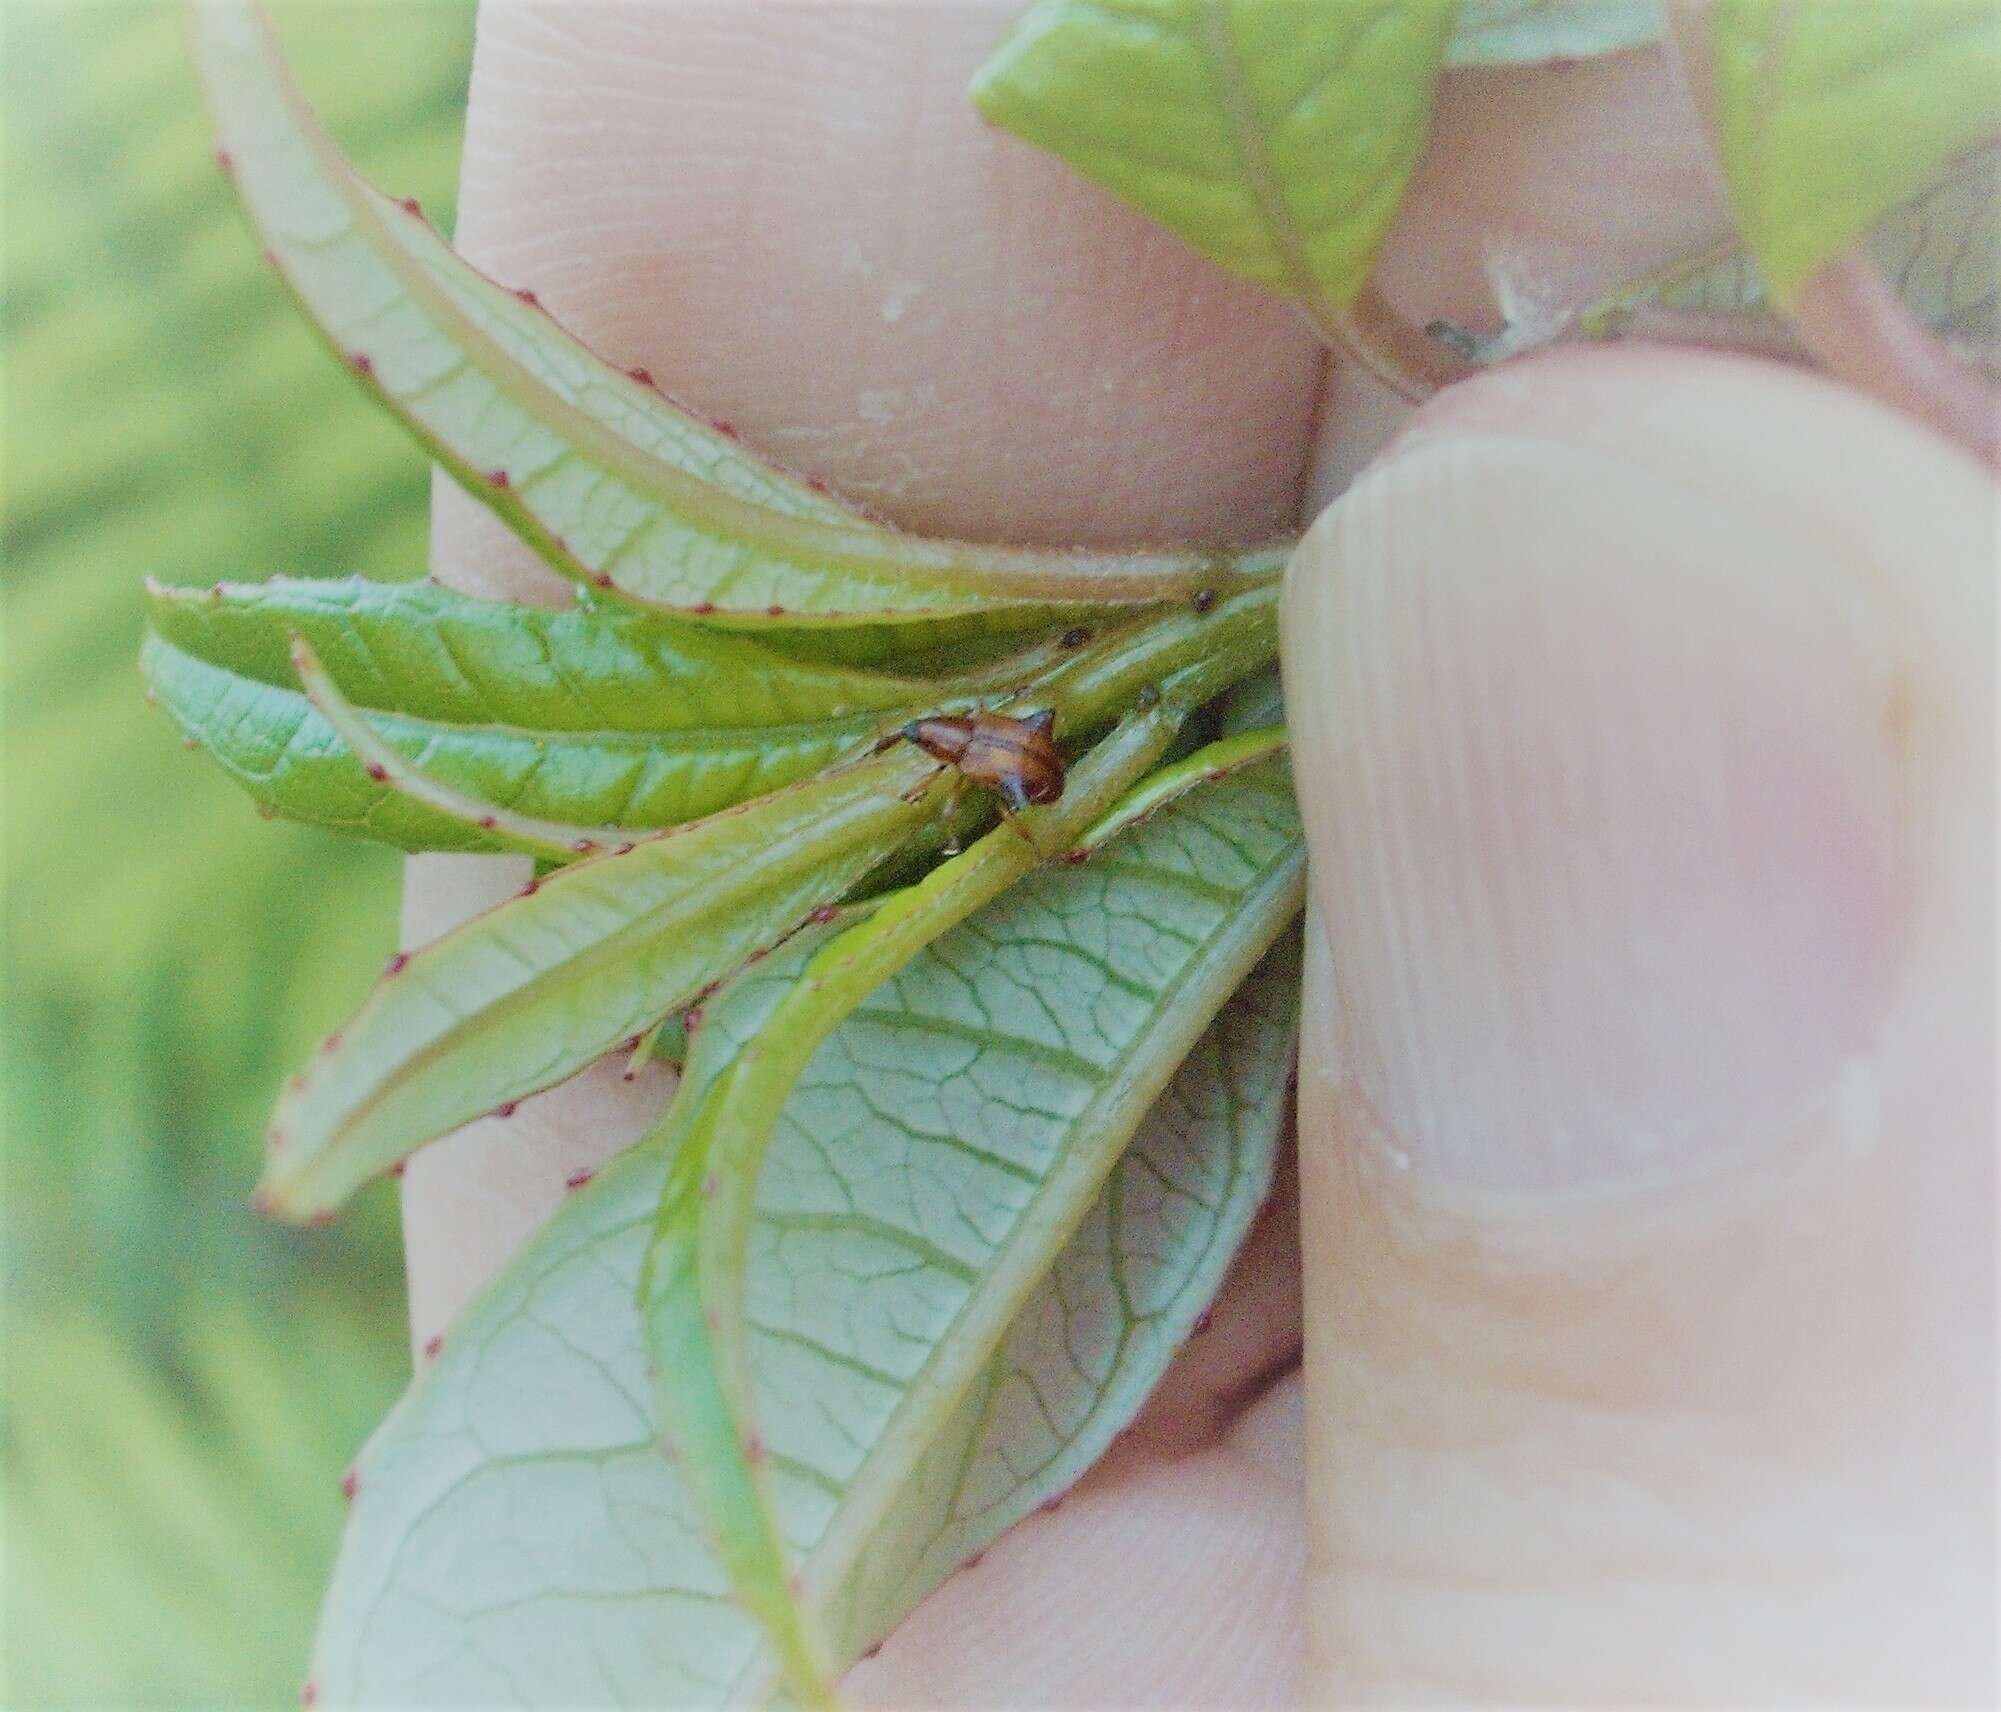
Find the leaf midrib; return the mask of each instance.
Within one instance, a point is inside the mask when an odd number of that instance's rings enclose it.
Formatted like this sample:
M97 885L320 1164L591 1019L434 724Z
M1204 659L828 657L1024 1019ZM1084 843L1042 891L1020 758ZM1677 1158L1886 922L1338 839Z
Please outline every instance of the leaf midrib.
M1339 312L1322 287L1301 244L1289 206L1278 183L1230 35L1224 6L1216 0L1193 0L1198 43L1209 66L1239 174L1267 230L1290 291L1317 327L1328 330L1340 320Z
M1276 547L1237 554L1221 549L1127 553L1054 552L891 533L864 522L844 526L788 516L747 503L626 441L605 425L540 384L536 410L518 406L533 419L556 427L564 440L587 451L662 517L798 564L835 568L860 580L899 585L898 576L927 571L952 577L963 596L1030 604L1050 600L1115 604L1166 600L1234 570L1239 577L1282 568L1286 548ZM441 323L447 337L484 355L488 383L502 390L494 374L520 368L437 284L411 250L391 234L384 209L389 200L354 176L287 79L282 88L295 127L358 229L378 239L370 248L414 300ZM922 609L899 605L894 611L806 608L821 619L843 616L901 621L966 610L963 599L949 605ZM656 496L664 486L679 502L678 514ZM484 287L498 295L507 289L480 275Z
M323 1138L297 1173L277 1178L287 1186L288 1199L304 1199L321 1174L320 1167L392 1096L408 1087L472 1033L502 1027L524 1011L576 988L631 957L634 942L658 938L691 911L704 907L687 892L676 892L622 927L475 1010L461 1015L446 1029L405 1057L323 1132ZM811 862L830 862L828 817L820 816L795 823L782 839L762 846L759 863L771 887L794 876ZM862 837L874 813L888 813L884 798L864 793L828 812L863 823L849 832L850 839ZM886 823L880 834L885 847L895 842L896 831ZM662 843L678 836L672 830L649 842ZM399 979L421 974L413 965ZM915 817L916 805L902 804Z
M502 721L458 721L430 715L416 715L355 698L354 705L374 716L386 736L393 731L433 741L441 737L492 737L555 748L597 746L620 753L622 759L644 759L654 755L700 759L712 750L751 750L820 737L836 742L897 728L916 713L954 712L983 698L961 696L917 699L899 706L760 726L694 726L648 730L517 725ZM282 684L195 653L163 637L153 637L154 645L234 682L248 686L288 708L295 703L310 711L310 700L294 685Z
M1090 1193L1116 1162L1118 1150L1099 1143L1087 1169L1072 1149L1018 1213L1013 1230L937 1342L940 1350L963 1341L962 1328L977 1315L986 1323L969 1356L960 1355L961 1376L949 1386L936 1380L936 1362L927 1363L912 1378L850 1481L846 1498L806 1559L804 1574L820 1590L835 1588L852 1568L857 1554L896 1498L897 1484L936 1429L982 1374L1016 1312L1043 1274L1022 1256L1028 1248L1056 1250L1090 1207ZM1192 1040L1201 1032L1189 1022L1210 994L1230 991L1303 902L1304 845L1295 839L1210 937L1205 953L1189 957L1140 1036L1123 1052L1071 1125L1072 1134L1101 1136L1137 1121L1180 1064L1179 1054L1147 1047L1178 1030ZM761 1653L732 1689L761 1704L772 1689L768 1661ZM1067 1215L1050 1221L1046 1208L1067 1205ZM1047 1240L1044 1245L1028 1242L1031 1232Z

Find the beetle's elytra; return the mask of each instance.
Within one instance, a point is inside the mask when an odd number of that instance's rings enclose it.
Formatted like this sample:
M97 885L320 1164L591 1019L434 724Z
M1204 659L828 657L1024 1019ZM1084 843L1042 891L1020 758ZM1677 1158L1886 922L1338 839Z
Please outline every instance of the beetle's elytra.
M936 716L914 720L900 734L940 761L955 767L967 782L993 791L1011 812L1058 801L1066 784L1064 764L1052 741L1053 710L1044 710L1024 720L986 711L966 716Z

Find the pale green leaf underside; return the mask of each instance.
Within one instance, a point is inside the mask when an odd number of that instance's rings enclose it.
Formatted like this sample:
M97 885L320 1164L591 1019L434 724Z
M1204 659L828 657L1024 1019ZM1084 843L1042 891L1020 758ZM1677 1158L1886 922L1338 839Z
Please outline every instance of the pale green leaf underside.
M1637 311L1655 309L1702 315L1777 317L1755 259L1740 241L1725 240L1649 273L1589 304L1578 315L1579 329L1589 338L1615 337L1631 325Z
M1665 28L1661 0L1465 0L1446 55L1446 64L1453 68L1499 65L1527 65L1576 60L1629 50L1659 39Z
M1147 1032L1170 990L1219 982L1298 908L1301 844L1282 769L1264 768L1198 794L1084 867L1045 869L922 954L820 1048L787 1105L757 1192L747 1296L758 1406L784 1532L814 1583L841 1585L832 1620L847 1657L987 1538L1073 1480L1130 1416L1214 1287L1262 1195L1282 1118L1292 982L1275 959L1189 1053L1103 1190L1086 1191L1054 1271L1023 1305L998 1355L913 1434L897 1405L954 1335L979 1278L1133 1055L1179 1055ZM673 1467L658 1453L635 1285L666 1166L657 1152L638 1152L613 1165L566 1207L463 1319L360 1459L358 1497L323 1619L313 1675L325 1705L715 1705L761 1678L759 1632L732 1599ZM743 977L704 1016L692 1086L777 1004L808 947L800 944ZM880 1480L886 1443L906 1457L885 1523L843 1546L838 1518L855 1485Z
M1359 0L1303 6L1294 0L1038 0L979 70L973 97L987 118L1060 158L1163 224L1229 270L1301 302L1322 325L1332 324L1365 284L1428 130L1433 88L1456 8L1426 0Z
M1819 0L1717 0L1709 15L1718 150L1741 230L1781 304L1822 265L1848 251L1890 210L1915 196L1957 155L2001 127L2001 13L1987 0L1924 0L1920 3L1842 4Z
M1300 979L1296 937L1288 936L1260 965L1199 1041L1153 1109L1043 1284L1014 1321L1003 1344L914 1469L891 1517L866 1552L826 1619L843 1657L855 1657L880 1640L939 1583L1019 1520L1069 1490L1138 1411L1159 1377L1164 1358L1186 1338L1214 1294L1269 1186L1272 1153L1282 1125Z
M237 0L214 0L192 9L197 62L244 200L292 289L325 335L444 466L562 572L645 605L739 626L925 621L1004 608L1061 610L1061 603L1116 604L1175 598L1276 570L1283 553L1188 550L1115 554L1037 552L922 539L875 524L765 461L586 350L534 304L470 269L422 218L364 184L343 161L289 84L261 17Z
M1962 359L1992 372L2001 372L2001 147L1987 145L1960 156L1934 184L1884 217L1865 240L1870 258L1915 317ZM1590 337L1615 337L1634 324L1637 313L1656 309L1702 316L1778 318L1756 261L1744 244L1732 242L1662 270L1595 303L1578 317L1581 329Z
M931 811L901 795L932 777L929 759L902 745L894 751L615 853L579 863L422 948L383 980L316 1062L290 1084L274 1116L261 1192L273 1210L298 1219L316 1217L408 1152L483 1112L554 1084L689 1002L704 986L796 928L814 907L837 899L877 866Z

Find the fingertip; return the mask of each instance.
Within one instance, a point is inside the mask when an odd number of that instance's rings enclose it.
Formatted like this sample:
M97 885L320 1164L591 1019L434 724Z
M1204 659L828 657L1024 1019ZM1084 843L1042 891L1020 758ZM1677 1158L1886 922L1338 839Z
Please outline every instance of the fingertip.
M1514 1193L1631 1189L1705 1170L1767 1132L1872 1039L1902 954L1900 770L1890 723L1899 671L1873 589L1796 541L1601 449L1463 429L1412 440L1356 483L1301 544L1288 594L1285 662L1315 881L1344 988L1348 1068L1412 1180Z
M669 393L737 425L749 444L924 533L1066 545L1265 537L1291 522L1320 367L1319 346L1290 306L1223 272L1048 156L983 123L967 95L971 75L1012 17L1005 6L935 8L495 7L482 12L468 128L460 237L474 259L511 285L532 285L555 316L617 364L645 366Z
M1512 1699L1787 1698L1911 1699L1979 1684L1967 1614L1993 1592L1993 487L1955 450L1838 387L1768 365L1643 352L1574 354L1497 373L1440 399L1317 526L1294 564L1285 624L1288 702L1323 939L1309 954L1300 1102L1308 1385L1321 1679L1395 1697L1422 1691L1442 1646L1481 1693Z

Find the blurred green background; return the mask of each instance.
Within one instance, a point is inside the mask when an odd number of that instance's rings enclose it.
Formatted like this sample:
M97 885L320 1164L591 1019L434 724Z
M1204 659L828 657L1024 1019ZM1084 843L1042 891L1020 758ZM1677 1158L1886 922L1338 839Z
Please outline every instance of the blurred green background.
M9 1707L293 1706L340 1518L339 1475L407 1373L393 1195L379 1188L330 1231L305 1235L259 1222L246 1207L263 1122L278 1082L360 995L392 944L397 863L390 853L255 819L246 802L143 701L135 666L142 576L196 582L290 574L417 575L425 552L427 466L299 323L266 270L216 171L175 5L0 0L0 469L4 754L4 1481L0 1483L0 1701ZM276 10L306 92L369 176L449 222L472 34L471 0L302 1Z

